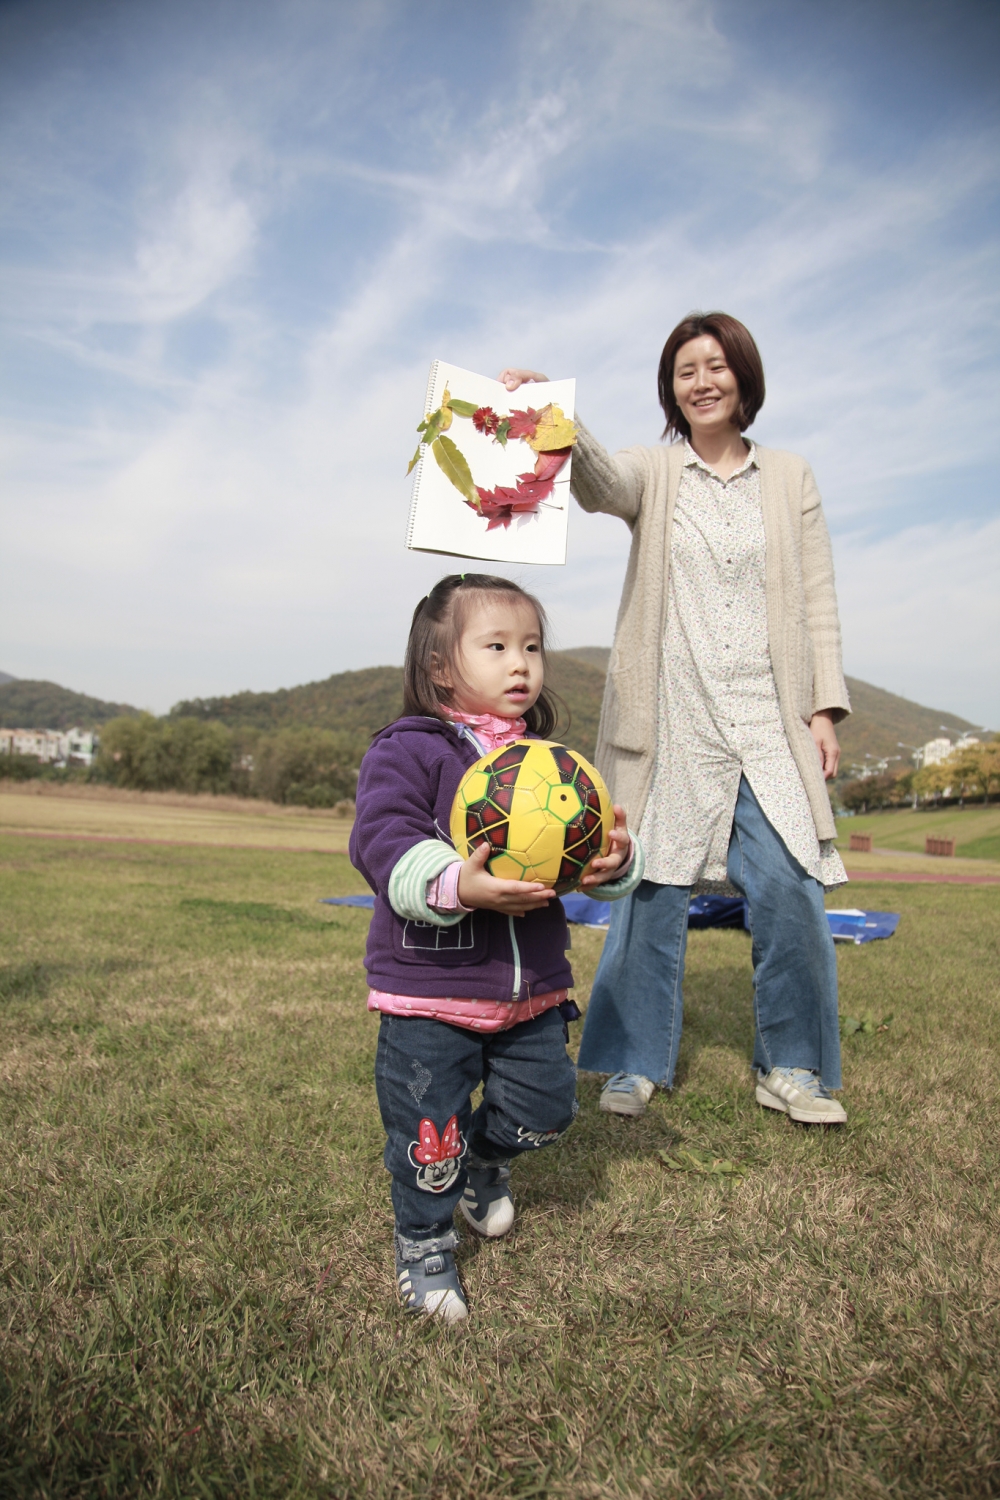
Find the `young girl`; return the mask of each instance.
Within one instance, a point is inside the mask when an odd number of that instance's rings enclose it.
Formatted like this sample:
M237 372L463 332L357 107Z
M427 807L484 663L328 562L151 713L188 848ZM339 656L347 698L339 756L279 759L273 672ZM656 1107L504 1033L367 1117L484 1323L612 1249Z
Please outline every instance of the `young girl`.
M550 736L557 717L543 687L545 615L537 600L509 580L467 573L443 578L414 611L404 667L404 716L376 736L361 765L350 859L377 894L366 955L370 1009L382 1012L375 1074L395 1211L397 1279L405 1308L455 1322L468 1314L454 1260L456 1207L476 1231L493 1239L509 1232L515 1217L508 1176L511 1157L553 1143L567 1130L576 1111L574 1068L566 1052L567 1020L579 1014L566 994L574 980L564 954L569 940L562 905L542 883L495 879L486 868L487 846L463 862L448 837L452 801L465 771L484 754L517 738ZM585 879L586 892L604 899L625 897L641 879L643 858L617 806L609 852ZM482 1082L483 1100L473 1114L470 1094Z

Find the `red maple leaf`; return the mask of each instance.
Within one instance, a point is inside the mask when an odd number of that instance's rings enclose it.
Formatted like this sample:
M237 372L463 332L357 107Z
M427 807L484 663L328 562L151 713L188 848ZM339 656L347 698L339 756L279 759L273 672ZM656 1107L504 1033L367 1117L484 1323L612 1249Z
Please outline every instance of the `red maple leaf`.
M546 499L552 494L554 487L554 480L550 478L541 479L531 472L518 476L517 488L519 495L529 502L532 507Z
M495 490L488 491L476 486L479 497L481 514L489 520L488 531L500 526L507 528L515 514L534 510L537 503L532 497L525 496L519 484L518 487L497 486Z
M510 412L508 436L512 439L527 439L535 436L539 413L530 408L525 411L518 410Z

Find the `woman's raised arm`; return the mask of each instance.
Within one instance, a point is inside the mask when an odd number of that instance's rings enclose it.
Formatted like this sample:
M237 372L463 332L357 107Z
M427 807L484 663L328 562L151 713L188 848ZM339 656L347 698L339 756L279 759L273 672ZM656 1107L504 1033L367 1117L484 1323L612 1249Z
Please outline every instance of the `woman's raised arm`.
M571 490L581 507L590 512L601 511L619 516L631 525L637 518L641 505L645 474L643 463L630 454L611 457L574 414L578 436L571 477ZM500 372L498 379L511 393L526 383L547 381L548 377L539 372L509 366Z

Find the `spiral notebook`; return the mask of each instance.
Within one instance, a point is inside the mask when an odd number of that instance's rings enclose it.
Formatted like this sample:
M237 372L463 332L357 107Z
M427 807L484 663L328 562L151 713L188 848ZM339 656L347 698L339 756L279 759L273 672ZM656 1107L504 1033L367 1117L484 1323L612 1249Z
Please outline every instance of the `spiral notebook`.
M406 536L408 549L507 563L565 564L575 399L575 379L526 384L511 394L501 383L438 360L431 367L424 410L427 426L420 436Z

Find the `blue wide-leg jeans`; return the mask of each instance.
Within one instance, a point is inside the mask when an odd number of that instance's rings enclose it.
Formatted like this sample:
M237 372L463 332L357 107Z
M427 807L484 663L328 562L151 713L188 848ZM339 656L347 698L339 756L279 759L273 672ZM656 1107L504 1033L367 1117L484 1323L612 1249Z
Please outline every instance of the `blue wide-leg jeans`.
M727 859L729 881L746 897L752 945L755 1035L753 1066L767 1071L776 1066L807 1068L820 1074L827 1088L841 1088L836 957L824 906L823 887L797 863L763 813L745 776L741 777ZM644 879L630 897L613 904L610 926L586 1015L578 1063L581 1071L638 1073L668 1088L672 1085L680 1043L683 1012L682 992L690 887L662 885Z

